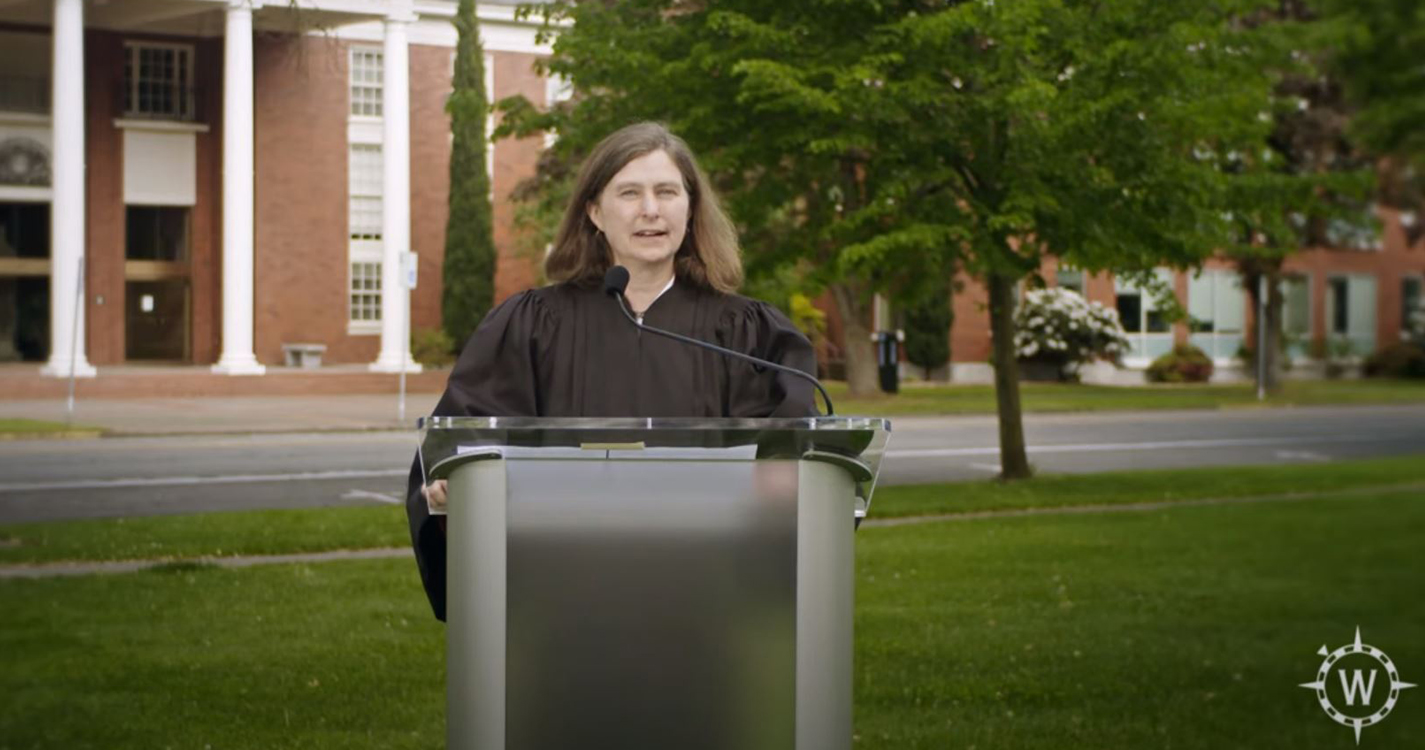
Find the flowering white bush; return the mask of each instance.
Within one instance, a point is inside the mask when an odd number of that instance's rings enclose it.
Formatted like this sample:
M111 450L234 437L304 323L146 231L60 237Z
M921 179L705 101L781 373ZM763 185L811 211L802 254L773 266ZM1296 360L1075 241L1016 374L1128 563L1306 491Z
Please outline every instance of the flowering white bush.
M1029 291L1015 313L1015 344L1018 357L1022 360L1043 362L1073 368L1097 358L1116 362L1128 350L1130 343L1121 325L1116 311L1097 302L1090 303L1073 290L1064 288L1050 288Z

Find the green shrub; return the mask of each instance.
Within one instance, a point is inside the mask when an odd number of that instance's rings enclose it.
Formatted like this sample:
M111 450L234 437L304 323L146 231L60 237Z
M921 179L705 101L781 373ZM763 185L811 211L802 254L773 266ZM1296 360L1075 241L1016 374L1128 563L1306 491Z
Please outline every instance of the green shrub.
M441 328L421 329L414 332L412 338L412 357L423 366L434 367L443 367L454 363L456 346L448 334Z
M906 359L913 364L929 370L942 366L951 359L950 332L953 322L953 312L951 305L950 287L947 283L944 293L934 295L906 309L904 317Z
M1151 383L1193 383L1208 382L1213 372L1214 366L1212 360L1198 347L1188 344L1182 344L1174 347L1172 351L1155 359L1146 371L1146 377Z
M1364 367L1364 375L1372 377L1401 378L1425 378L1425 348L1414 342L1397 342L1380 349L1365 360Z

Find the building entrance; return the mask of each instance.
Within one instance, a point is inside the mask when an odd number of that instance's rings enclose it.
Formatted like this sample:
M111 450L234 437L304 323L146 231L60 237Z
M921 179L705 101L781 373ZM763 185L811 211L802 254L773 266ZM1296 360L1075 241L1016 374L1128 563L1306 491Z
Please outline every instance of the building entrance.
M46 203L0 203L0 362L15 361L44 361L49 355L50 283L50 206Z
M125 355L127 360L191 361L190 236L190 210L185 207L129 206L126 213L125 312Z

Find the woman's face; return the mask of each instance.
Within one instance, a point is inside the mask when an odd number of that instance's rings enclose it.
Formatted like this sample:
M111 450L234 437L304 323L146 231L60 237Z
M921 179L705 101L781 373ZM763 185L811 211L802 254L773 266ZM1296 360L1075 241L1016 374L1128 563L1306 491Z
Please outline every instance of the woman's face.
M670 265L686 234L689 220L689 198L679 169L666 151L658 150L629 161L610 181L596 200L587 207L589 217L605 236L612 251L614 264L630 267Z

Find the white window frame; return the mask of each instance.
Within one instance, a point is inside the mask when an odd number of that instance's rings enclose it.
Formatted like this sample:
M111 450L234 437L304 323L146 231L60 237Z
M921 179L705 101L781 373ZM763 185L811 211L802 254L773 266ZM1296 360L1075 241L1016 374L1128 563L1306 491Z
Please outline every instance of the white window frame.
M1421 286L1417 302L1418 306L1421 301L1425 301L1425 274L1419 273L1405 272L1400 277L1401 312L1402 316L1398 337L1402 340L1409 340L1410 336L1409 322L1408 318L1410 311L1405 308L1405 286L1407 281L1414 281Z
M486 154L486 165L492 205L494 200L495 160L495 148L491 139L495 128L494 102L494 57L486 52L483 57L483 72L487 114L485 129L484 145Z
M384 109L384 57L382 48L377 46L351 45L348 54L348 115L351 120L359 121L378 122L382 120ZM361 57L370 55L377 61L375 81L357 81L358 61ZM372 104L377 113L365 112L358 112L358 90L375 92L372 102L362 102L362 104Z
M545 102L546 110L552 110L557 104L573 99L573 83L563 76L551 74L545 78ZM544 136L544 145L546 149L552 147L558 140L558 133L552 130L546 132Z
M381 167L377 169L375 181L367 180L367 190L362 190L352 171L357 168L358 158L356 154L359 150L374 149L385 159L381 143L369 143L351 142L348 147L348 221L347 226L348 248L348 280L347 291L348 333L352 335L379 335L381 326L379 274L384 258L384 227L378 225L375 232L369 233L360 232L353 219L357 199L376 199L378 221L384 218L384 175ZM359 308L358 295L370 295L371 289L357 289L357 264L374 264L377 270L376 313L371 319L353 316L353 308Z
M1334 273L1327 275L1325 294L1326 315L1324 337L1329 348L1342 339L1351 342L1352 357L1361 357L1370 356L1378 344L1377 331L1380 302L1379 280L1374 273ZM1371 311L1369 325L1360 325L1360 321L1353 321L1351 299L1353 287L1359 289L1364 282L1369 282L1374 296L1368 309ZM1343 333L1337 332L1334 326L1336 307L1339 303L1332 292L1332 283L1337 280L1345 280L1347 289L1346 310L1346 322L1347 330ZM1353 286L1352 281L1360 282Z
M1055 285L1061 288L1073 290L1087 300L1087 286L1088 274L1081 269L1070 264L1060 262L1055 269ZM1066 284L1062 278L1066 275L1078 275L1077 286Z
M1189 312L1188 331L1188 341L1209 355L1217 365L1230 364L1236 357L1237 350L1245 344L1247 333L1246 327L1247 311L1250 306L1249 296L1240 273L1231 269L1202 269L1189 276L1187 308ZM1203 319L1194 317L1191 313L1197 301L1194 297L1194 283L1208 280L1210 297L1207 301L1211 317ZM1236 329L1223 327L1230 303L1225 295L1238 294L1239 318ZM1212 324L1212 331L1193 331L1193 324L1197 319ZM1235 291L1232 283L1235 279Z
M123 108L125 118L159 119L174 119L184 121L194 121L197 114L195 79L195 56L194 45L188 44L126 40L124 44L126 72L124 83L128 88L125 93L127 100ZM152 84L166 84L175 89L170 100L176 104L172 109L140 109L140 88L145 82L139 76L142 53L151 50L175 52L175 66L182 68L172 80L148 82Z
M384 57L382 47L371 45L352 45L348 52L349 71L348 76L348 219L346 227L348 244L346 299L347 333L356 336L376 336L381 334L381 267L384 261L384 226L372 233L354 233L352 210L357 198L375 198L384 201L384 172L380 169L365 193L354 190L352 170L356 168L356 150L363 148L381 149L384 160L383 115L356 112L357 89L371 89L376 91L375 104L384 115ZM360 264L374 264L376 274L374 300L370 300L374 314L369 320L353 316L353 312L366 309L364 300L374 295L371 289L357 288ZM379 62L374 81L356 81L359 62L361 55L369 55Z
M1138 332L1128 332L1125 325L1125 334L1131 344L1130 350L1123 358L1124 365L1133 368L1146 368L1157 356L1171 351L1174 343L1174 333L1170 324L1167 331L1151 332L1147 330L1149 313L1157 309L1155 296L1137 285L1115 277L1114 282L1114 309L1117 310L1117 297L1136 292L1140 298ZM1153 273L1164 281L1171 290L1175 288L1175 278L1170 268L1156 268Z
M382 266L381 259L353 258L347 264L348 276L347 291L348 333L355 335L379 334L381 326L382 298ZM358 287L358 267L369 267L374 276L367 274L362 280L369 279L375 288ZM358 317L355 313L368 309L373 313L369 318Z
M1309 357L1315 337L1315 312L1314 277L1312 273L1307 271L1287 271L1279 280L1279 291L1282 297L1282 336L1287 337L1299 334L1287 329L1288 313L1286 296L1288 280L1293 277L1301 279L1306 303L1306 330L1299 333L1301 338L1294 342L1289 342L1286 349L1288 357L1296 359Z

